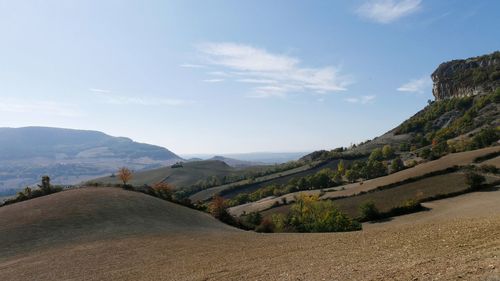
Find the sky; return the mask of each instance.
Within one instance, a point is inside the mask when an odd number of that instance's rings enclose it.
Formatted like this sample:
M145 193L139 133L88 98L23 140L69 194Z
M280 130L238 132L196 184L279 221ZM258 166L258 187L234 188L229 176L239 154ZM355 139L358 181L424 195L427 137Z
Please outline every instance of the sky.
M325 1L265 0L243 1L200 0L158 1L93 0L79 1L0 1L0 127L46 126L104 131L109 135L130 137L134 140L163 146L178 154L311 151L346 146L383 134L423 108L432 97L431 73L441 62L486 54L500 49L500 1L432 0L379 0Z

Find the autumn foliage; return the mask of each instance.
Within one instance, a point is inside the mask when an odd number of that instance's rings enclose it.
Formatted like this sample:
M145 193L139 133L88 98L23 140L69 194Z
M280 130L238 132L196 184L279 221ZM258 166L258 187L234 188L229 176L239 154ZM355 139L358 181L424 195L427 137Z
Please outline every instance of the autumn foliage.
M118 178L122 181L123 185L127 185L128 183L132 178L132 171L129 169L125 167L123 167L119 169L117 174Z
M170 200L172 200L172 196L174 188L174 186L165 182L159 182L161 183L156 183L153 187L153 189L157 196L163 199Z

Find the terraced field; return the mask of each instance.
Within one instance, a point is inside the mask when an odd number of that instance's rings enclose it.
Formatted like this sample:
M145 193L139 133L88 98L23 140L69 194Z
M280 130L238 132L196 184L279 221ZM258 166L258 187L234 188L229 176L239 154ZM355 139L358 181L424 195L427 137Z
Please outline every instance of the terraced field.
M495 146L472 151L450 154L439 159L421 164L417 166L386 176L333 188L325 189L325 193L321 198L328 199L350 196L375 189L378 187L394 183L400 182L407 179L421 176L429 173L446 169L456 165L460 166L472 164L477 157L483 156L495 152L500 151L500 146ZM300 194L320 194L320 190L311 190L292 193L277 197L266 198L262 200L233 207L229 209L232 214L238 216L243 213L258 212L271 208L276 202L280 203L284 199L288 202L293 202L295 197Z
M223 197L227 198L231 198L242 192L251 192L268 185L275 184L282 184L286 183L295 177L299 178L316 173L320 170L326 168L336 169L340 160L333 160L322 163L318 161L299 167L285 171L272 174L257 178L251 182L247 180L237 182L206 189L196 193L189 197L192 202L205 201L210 199L215 195L224 192ZM345 162L349 162L347 159Z

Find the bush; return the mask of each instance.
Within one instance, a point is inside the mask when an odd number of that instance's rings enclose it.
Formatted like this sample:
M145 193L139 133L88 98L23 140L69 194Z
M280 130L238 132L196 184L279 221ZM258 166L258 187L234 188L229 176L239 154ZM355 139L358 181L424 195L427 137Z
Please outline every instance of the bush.
M466 181L467 185L469 185L471 189L478 189L485 181L485 177L474 172L470 171L466 173Z
M260 213L256 212L252 212L248 214L241 217L240 218L240 222L246 227L250 229L254 229L262 223L262 216Z
M257 232L266 233L270 233L274 232L275 226L274 228L274 224L271 220L267 219L264 219L261 223L255 230Z
M292 206L291 208L289 221L296 231L301 232L334 232L360 230L361 226L358 222L353 220L343 213L338 210L330 200L321 200L316 196L301 195Z
M153 188L155 195L156 196L165 200L171 201L172 199L173 192L174 188L173 186L169 184L164 182L161 182L154 185Z
M499 136L498 132L495 129L491 128L484 128L478 133L474 136L472 140L473 144L476 148L481 148L486 147L499 140Z
M369 221L376 220L380 218L380 213L373 201L363 202L359 207L361 216L360 219L362 221Z
M407 200L400 205L400 206L393 208L388 212L383 214L384 217L389 217L402 215L417 212L423 210L424 208L418 201L410 199L411 200Z

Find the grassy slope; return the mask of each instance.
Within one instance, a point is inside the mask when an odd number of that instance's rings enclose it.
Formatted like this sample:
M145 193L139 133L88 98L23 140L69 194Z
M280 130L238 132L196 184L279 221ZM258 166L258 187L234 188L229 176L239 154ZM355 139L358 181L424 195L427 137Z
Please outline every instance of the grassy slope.
M455 165L467 165L472 163L475 158L500 150L500 146L496 146L477 150L459 153L450 154L439 159L421 164L415 167L411 168L386 176L377 178L363 182L363 184L357 183L350 184L325 190L326 192L322 198L333 198L347 196L351 196L363 192L372 190L378 187L401 181L409 178L416 177L427 174L434 171L444 170ZM288 202L294 201L294 197L300 193L311 194L319 194L320 190L312 190L292 193L277 197L266 198L262 200L233 207L228 210L233 214L238 215L243 213L256 212L268 209L276 202L281 202L282 198L286 198ZM343 188L345 190L339 190Z
M105 239L112 239L133 235L195 231L196 232L219 231L237 231L206 214L169 202L137 192L127 191L117 188L93 187L70 190L18 203L0 208L0 247L3 255L14 254L20 251L50 247L57 244Z
M166 167L134 173L133 179L130 183L138 186L146 184L151 185L164 181L174 185L177 188L188 187L194 184L198 181L213 176L221 177L226 176L244 174L251 171L260 171L268 169L270 166L259 166L239 169L231 167L223 162L214 160L205 160L207 161L185 162L182 168L176 168ZM91 181L107 184L116 184L120 183L118 178L114 177L103 177Z
M500 191L478 192L433 203L432 211L400 217L383 224L365 224L366 230L348 233L288 234L259 234L232 230L205 215L142 194L107 188L99 188L68 191L10 206L0 209L0 275L3 280L76 280L254 280L426 280L430 279L451 280L489 280L499 273L500 261L497 257L500 246ZM412 223L401 225L400 220L410 218Z

